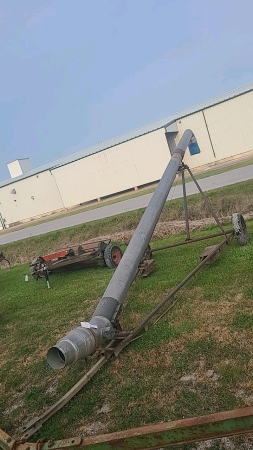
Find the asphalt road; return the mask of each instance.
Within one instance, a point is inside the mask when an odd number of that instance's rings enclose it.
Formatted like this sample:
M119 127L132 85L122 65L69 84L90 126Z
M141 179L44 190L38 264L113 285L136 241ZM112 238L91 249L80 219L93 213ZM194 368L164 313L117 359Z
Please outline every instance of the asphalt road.
M122 213L146 207L151 199L152 194L147 194L142 196L141 196L106 206L53 220L23 229L7 233L0 234L0 245L47 233L53 231L74 226L79 224L109 217ZM253 164L245 167L239 168L226 172L199 180L197 181L204 192L224 186L230 185L253 178ZM182 186L172 187L172 188L168 196L168 200L182 197ZM187 195L191 195L196 193L199 191L193 181L186 184Z

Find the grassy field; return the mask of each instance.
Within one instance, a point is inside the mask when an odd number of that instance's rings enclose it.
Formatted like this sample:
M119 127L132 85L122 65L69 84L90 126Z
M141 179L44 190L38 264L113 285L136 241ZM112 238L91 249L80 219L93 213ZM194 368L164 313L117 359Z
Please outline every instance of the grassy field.
M232 244L223 248L219 259L213 264L202 269L177 295L178 302L174 308L98 373L93 380L33 437L33 442L41 437L60 438L78 435L100 434L149 424L221 411L253 404L253 346L253 316L252 312L253 292L253 242L241 248L234 239ZM0 427L12 435L18 435L18 428L32 418L39 415L65 393L87 370L96 360L96 355L58 372L50 368L46 361L47 349L83 320L89 320L114 271L104 268L98 268L51 276L52 289L48 292L44 281L25 280L25 275L29 273L28 263L15 265L12 270L1 270L0 325L1 350L0 371ZM133 328L156 305L198 264L201 252L208 245L219 242L219 238L155 253L156 271L145 279L137 278L130 289L121 316L121 327L126 330ZM141 213L137 211L128 216L122 215L99 223L89 224L4 246L3 251L12 254L24 252L28 261L32 253L37 256L40 249L50 248L68 240L78 241L81 235L84 239L106 234L110 231L135 227ZM239 203L242 212L252 209L252 181L219 190L210 192L211 201L222 208L224 216ZM213 441L208 448L213 450L233 448L249 449L249 437ZM153 239L152 246L156 247L182 240L186 237L182 234ZM180 203L175 202L175 207L165 207L160 220L173 220L180 212ZM196 197L192 196L190 200L190 212L193 219L202 211ZM193 232L192 238L216 231L214 224ZM179 447L185 450L204 448L197 445L192 444ZM253 219L247 221L250 237L253 233ZM230 222L225 222L225 227L230 228Z

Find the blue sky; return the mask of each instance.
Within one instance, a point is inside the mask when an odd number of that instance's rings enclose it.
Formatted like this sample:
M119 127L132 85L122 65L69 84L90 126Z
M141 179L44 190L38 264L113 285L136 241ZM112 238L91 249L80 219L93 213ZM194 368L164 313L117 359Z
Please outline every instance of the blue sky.
M34 168L146 124L253 81L253 35L252 28L253 0L38 0L0 0L0 34L1 80L0 87L1 123L0 146L0 181L9 178L6 163L18 158L29 157Z

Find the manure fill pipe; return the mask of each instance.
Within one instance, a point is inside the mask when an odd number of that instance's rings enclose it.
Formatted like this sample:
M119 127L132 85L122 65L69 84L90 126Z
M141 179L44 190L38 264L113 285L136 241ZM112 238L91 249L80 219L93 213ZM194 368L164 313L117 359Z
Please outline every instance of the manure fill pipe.
M192 130L186 130L181 138L161 179L137 227L131 240L96 309L90 321L88 322L82 322L82 325L69 332L65 337L60 339L56 344L48 350L47 356L47 360L50 366L55 369L60 369L75 362L80 359L83 359L94 353L99 346L105 345L108 339L112 339L115 332L115 322L117 318L128 291L135 277L140 262L149 243L168 195L177 173L178 169L190 140L194 136Z

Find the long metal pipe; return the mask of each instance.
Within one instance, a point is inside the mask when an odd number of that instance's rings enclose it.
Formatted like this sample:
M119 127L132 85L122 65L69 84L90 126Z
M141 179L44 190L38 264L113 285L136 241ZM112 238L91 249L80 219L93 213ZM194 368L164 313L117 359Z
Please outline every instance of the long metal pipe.
M52 368L59 369L73 363L79 359L85 358L93 353L97 347L105 344L108 337L111 339L114 331L115 321L119 313L128 291L136 275L137 270L142 257L148 245L178 170L179 166L182 161L185 151L194 133L190 130L186 130L181 138L161 179L149 203L122 258L97 307L89 323L84 328L80 326L75 329L70 331L67 336L59 340L56 345L50 348L47 355L47 360Z

